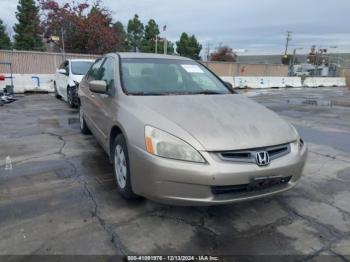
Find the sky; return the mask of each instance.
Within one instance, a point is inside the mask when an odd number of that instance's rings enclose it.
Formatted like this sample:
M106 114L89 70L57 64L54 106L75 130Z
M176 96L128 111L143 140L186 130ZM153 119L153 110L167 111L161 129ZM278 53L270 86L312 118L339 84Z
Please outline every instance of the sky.
M222 0L178 0L174 1L146 0L102 0L105 6L109 8L112 12L114 19L122 22L126 25L128 21L136 12L145 24L151 18L155 19L161 28L167 24L167 31L161 34L172 41L177 41L181 33L185 31L190 34L194 34L204 47L210 46L211 51L220 45L227 45L234 49L247 54L282 53L285 45L286 31L292 31L292 39L290 43L290 52L295 48L303 48L298 50L299 53L306 53L310 48L314 44L322 48L327 48L333 52L350 51L350 0ZM10 29L16 21L15 15L17 0L0 0L0 17ZM72 0L57 0L61 3Z

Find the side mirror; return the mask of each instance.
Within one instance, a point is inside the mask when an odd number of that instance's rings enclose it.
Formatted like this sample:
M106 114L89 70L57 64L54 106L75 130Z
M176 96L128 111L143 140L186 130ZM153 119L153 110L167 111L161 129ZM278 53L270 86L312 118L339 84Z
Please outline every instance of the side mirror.
M0 81L5 81L5 76L4 75L0 75Z
M95 92L93 93L106 94L107 92L107 83L105 81L101 80L94 80L90 82L89 83L89 87L90 91Z
M58 69L57 71L59 74L68 75L68 72L64 69Z

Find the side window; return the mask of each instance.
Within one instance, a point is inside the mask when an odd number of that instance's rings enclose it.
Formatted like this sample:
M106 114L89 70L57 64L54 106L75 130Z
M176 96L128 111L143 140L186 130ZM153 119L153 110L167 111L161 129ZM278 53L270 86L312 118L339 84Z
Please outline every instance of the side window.
M104 80L106 82L108 91L114 88L115 82L115 63L113 58L110 57L106 59L102 66L100 70L100 80Z
M91 67L88 73L87 74L87 80L90 81L97 80L101 80L100 75L100 69L102 64L104 60L104 59L100 58L102 59L97 60Z

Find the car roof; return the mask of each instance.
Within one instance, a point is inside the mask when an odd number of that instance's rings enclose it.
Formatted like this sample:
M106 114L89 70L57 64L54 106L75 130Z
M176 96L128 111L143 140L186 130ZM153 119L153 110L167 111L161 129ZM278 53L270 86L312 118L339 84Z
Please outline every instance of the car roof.
M161 59L170 59L183 60L187 60L191 61L193 60L185 57L172 55L155 54L149 53L125 52L118 52L117 54L122 58L142 58Z

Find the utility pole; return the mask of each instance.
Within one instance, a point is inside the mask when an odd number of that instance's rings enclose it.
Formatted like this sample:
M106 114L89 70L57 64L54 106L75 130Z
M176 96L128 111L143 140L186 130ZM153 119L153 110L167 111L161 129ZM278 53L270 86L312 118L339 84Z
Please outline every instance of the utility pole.
M285 48L285 52L284 55L286 56L288 51L289 43L292 39L291 36L292 32L291 31L287 31L286 44Z
M155 54L159 53L158 52L158 35L156 35L155 44Z
M61 31L61 35L62 47L63 56L65 60L65 49L64 34L64 30L62 27Z
M318 51L316 46L315 60L315 71L314 75L317 76L318 74Z
M168 54L167 53L167 40L165 36L164 38L164 55Z
M291 70L291 75L294 76L295 72L295 68L296 56L296 52L297 50L301 50L303 48L295 48L293 51L293 56Z
M208 41L207 46L207 51L206 49L207 53L207 61L209 61L210 57L210 44Z
M166 35L167 25L165 25L163 26L164 38L164 55L168 54L167 53L167 49L168 45Z

